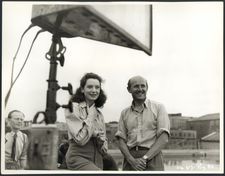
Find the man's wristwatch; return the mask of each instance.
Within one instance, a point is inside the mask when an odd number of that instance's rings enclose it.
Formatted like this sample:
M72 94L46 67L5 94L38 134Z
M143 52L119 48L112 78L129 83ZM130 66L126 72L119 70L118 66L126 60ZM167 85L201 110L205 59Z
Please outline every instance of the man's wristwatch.
M145 154L142 158L147 161L148 160L148 156L146 155Z

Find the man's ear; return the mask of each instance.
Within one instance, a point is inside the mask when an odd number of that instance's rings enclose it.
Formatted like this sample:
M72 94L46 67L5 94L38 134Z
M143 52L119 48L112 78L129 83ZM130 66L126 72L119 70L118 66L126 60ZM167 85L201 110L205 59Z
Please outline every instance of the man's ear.
M127 87L128 92L131 93L130 90L130 89L131 88Z
M148 91L148 84L146 80L146 85Z

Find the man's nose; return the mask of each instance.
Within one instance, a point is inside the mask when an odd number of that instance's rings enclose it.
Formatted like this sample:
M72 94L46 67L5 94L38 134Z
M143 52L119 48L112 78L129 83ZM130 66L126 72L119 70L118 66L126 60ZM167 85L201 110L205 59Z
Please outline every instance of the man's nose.
M140 86L138 86L138 90L141 91L144 89Z

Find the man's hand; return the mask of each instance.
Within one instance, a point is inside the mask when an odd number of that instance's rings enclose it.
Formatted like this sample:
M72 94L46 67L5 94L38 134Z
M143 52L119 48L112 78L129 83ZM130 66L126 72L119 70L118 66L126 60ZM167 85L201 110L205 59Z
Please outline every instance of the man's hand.
M146 169L146 160L142 158L135 158L129 161L129 162L131 165L135 170L142 171Z

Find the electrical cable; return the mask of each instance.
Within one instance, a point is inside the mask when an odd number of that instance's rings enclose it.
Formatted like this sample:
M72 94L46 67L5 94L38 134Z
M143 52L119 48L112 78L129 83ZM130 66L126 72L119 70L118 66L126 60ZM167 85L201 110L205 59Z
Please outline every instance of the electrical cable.
M29 57L31 51L34 43L36 39L41 32L45 32L46 31L42 29L38 31L32 42L31 46L24 62L21 68L14 81L11 81L11 85L7 94L5 98L5 107L6 107L8 100L9 97L12 89L13 87L20 75L23 70L23 69L25 66Z
M14 85L21 73L29 57L31 51L34 43L36 39L41 32L45 32L46 31L42 29L38 31L34 39L33 40L30 48L25 61L18 74L12 84L12 87Z
M5 101L5 108L8 100L9 94L10 96L11 89L13 82L14 67L15 61L21 45L24 35L33 27L37 25L32 24L31 23L28 27L23 33L20 39L19 43L15 56L14 55L12 64L11 73L11 77L10 88L6 96Z
M13 77L14 65L15 61L20 48L22 41L24 36L27 32L28 31L33 27L36 26L34 24L30 24L30 26L25 30L20 39L19 43L15 56L13 58L12 68L11 77L11 85L13 81Z

